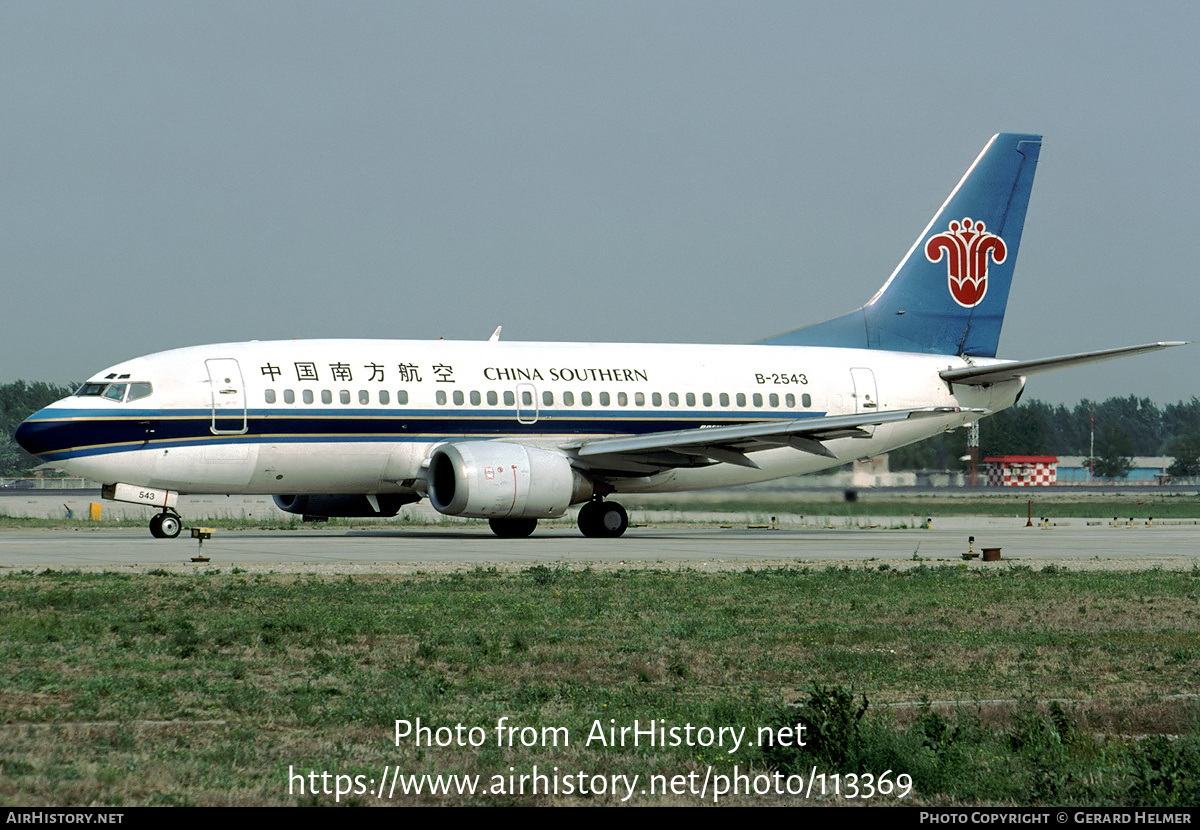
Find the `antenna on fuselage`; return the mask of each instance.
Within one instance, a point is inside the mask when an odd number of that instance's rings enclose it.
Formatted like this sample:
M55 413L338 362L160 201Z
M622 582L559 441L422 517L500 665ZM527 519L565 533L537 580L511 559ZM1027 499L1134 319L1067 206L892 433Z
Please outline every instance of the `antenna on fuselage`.
M499 341L502 325L498 325L489 338L489 342L494 342Z

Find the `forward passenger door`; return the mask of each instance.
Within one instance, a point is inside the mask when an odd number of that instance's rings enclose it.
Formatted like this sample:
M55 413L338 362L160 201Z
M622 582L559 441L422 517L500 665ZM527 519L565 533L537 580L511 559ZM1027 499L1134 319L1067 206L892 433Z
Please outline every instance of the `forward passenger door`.
M246 433L248 428L247 423L246 402L244 384L238 360L230 358L205 360L211 391L212 418L210 431L217 435Z

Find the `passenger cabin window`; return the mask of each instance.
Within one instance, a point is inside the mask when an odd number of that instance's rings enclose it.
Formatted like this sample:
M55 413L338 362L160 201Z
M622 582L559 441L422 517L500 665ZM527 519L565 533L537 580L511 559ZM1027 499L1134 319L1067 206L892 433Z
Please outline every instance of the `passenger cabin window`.
M801 400L803 407L807 408L811 407L812 403L810 394L804 393L801 398Z
M515 405L515 395L513 391L505 391L503 395L504 399L504 404L511 407Z
M349 390L340 390L339 395L340 404L347 405L351 403L351 395Z
M306 404L312 404L314 401L314 395L312 389L305 389L302 393L303 402Z
M271 389L267 389L264 394L264 398L266 403L270 404L274 404L276 401L276 394L275 390Z
M599 395L599 402L601 406L610 406L610 397L609 393L605 392L601 392Z
M445 391L441 390L437 390L435 397L436 403L440 405L445 405L447 402L447 397Z
M368 405L370 402L370 395L369 391L365 390L360 390L358 394L358 400L360 404L364 405Z
M574 395L571 391L567 391L563 393L563 404L566 406L574 406Z
M591 406L593 401L591 392L585 391L581 393L581 405L586 406Z
M321 390L321 399L323 404L332 404L332 394L330 390Z
M295 404L295 392L291 389L286 389L283 394L284 402L288 404Z
M390 393L386 390L380 390L378 394L379 404L387 406L390 402Z
M405 390L401 390L397 392L396 400L398 405L404 405L408 404L408 392Z
M487 391L487 401L488 405L492 406L496 406L498 403L498 394L494 391Z
M554 397L553 392L547 390L542 392L542 397L543 405L549 407L554 406Z

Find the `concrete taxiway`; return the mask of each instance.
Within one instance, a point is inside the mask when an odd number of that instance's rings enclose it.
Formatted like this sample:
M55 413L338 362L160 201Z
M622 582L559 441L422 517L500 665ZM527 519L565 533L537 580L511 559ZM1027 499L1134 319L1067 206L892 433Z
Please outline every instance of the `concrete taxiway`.
M1200 521L1122 522L1059 518L1049 527L1026 527L1024 518L934 518L933 528L751 528L743 524L695 526L650 525L631 528L623 539L587 539L568 526L540 528L531 538L505 541L492 536L485 526L355 529L306 527L294 530L217 530L202 546L186 532L176 540L156 540L144 529L13 530L0 532L0 571L58 569L145 571L158 568L187 571L199 568L240 568L252 572L394 573L450 571L494 566L504 569L561 563L579 567L720 570L781 566L828 565L911 567L920 564L962 564L972 535L975 549L1001 548L1000 562L970 561L969 568L994 568L1021 564L1039 568L1051 564L1080 569L1200 568ZM191 561L201 552L207 562Z

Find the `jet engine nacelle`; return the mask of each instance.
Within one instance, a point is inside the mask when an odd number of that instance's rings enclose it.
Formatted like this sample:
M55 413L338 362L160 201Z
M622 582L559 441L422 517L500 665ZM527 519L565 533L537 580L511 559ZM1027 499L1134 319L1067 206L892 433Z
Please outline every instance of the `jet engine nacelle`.
M355 517L388 517L395 516L403 505L420 500L418 495L389 493L374 495L348 494L316 495L274 495L273 499L276 505L282 510L290 513L301 514L306 518Z
M479 441L450 443L438 446L430 457L428 495L433 508L444 514L476 518L553 518L561 516L571 504L588 500L593 492L591 482L578 473L562 453L506 442Z

